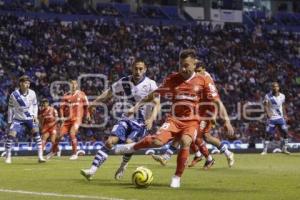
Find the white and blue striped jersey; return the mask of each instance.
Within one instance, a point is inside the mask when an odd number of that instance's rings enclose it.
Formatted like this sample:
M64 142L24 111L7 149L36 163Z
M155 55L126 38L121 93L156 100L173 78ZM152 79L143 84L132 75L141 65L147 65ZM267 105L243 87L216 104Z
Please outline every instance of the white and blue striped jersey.
M30 88L26 94L21 94L19 89L16 89L15 91L11 93L9 100L8 113L8 123L12 123L13 120L30 120L37 117L38 113L38 109L36 93L32 90Z
M135 85L132 80L132 76L128 76L122 78L113 84L111 90L112 88L113 95L120 100L123 100L123 104L125 102L130 105L133 106L138 102L148 95L153 91L157 89L157 85L155 81L147 77L144 77L140 82ZM139 114L143 115L138 118L142 117L145 120L146 117L150 112L151 107L147 106L148 107L143 107L139 110ZM122 95L118 94L122 92Z
M283 104L285 101L285 95L281 93L280 92L278 96L274 96L271 91L270 93L266 94L265 97L264 102L268 102L269 107L271 114L271 115L270 119L273 120L283 118Z

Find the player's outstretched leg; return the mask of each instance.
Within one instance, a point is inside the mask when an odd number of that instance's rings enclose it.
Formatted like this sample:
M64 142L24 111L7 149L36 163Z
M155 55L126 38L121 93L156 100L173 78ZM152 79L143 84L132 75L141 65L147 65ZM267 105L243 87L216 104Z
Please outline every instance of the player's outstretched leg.
M92 178L96 173L98 169L106 160L108 156L108 152L111 150L106 147L107 146L102 146L100 150L99 149L94 159L90 168L88 169L83 169L80 171L81 175L83 175L87 180L91 180Z
M126 154L124 155L123 155L121 164L119 168L117 170L115 174L115 179L117 180L121 179L124 175L126 169L128 165L128 163L130 160L133 154Z

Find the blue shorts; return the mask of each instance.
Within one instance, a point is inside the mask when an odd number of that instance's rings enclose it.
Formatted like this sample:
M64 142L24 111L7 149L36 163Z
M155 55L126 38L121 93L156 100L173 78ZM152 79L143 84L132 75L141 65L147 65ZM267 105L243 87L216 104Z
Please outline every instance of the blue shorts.
M32 120L13 120L12 125L11 123L10 130L8 131L13 132L20 133L24 132L24 128L25 126L28 130L32 131L35 128L39 128L37 124Z
M134 120L124 119L122 119L113 127L111 135L116 136L120 139L119 143L125 143L127 139L129 139L135 142L136 142L142 138L146 135L146 129L145 124Z
M286 121L282 118L278 118L280 119L270 120L269 120L268 124L267 122L266 132L270 134L274 134L275 132L276 125L277 126L279 126L282 131L287 131L287 126Z

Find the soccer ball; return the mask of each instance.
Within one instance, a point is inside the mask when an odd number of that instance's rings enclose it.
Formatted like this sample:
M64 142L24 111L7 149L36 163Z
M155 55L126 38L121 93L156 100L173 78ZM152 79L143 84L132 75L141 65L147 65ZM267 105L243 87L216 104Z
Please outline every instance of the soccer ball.
M141 188L145 188L149 186L152 183L153 179L152 171L149 169L145 167L141 166L136 169L132 175L132 182L136 187Z

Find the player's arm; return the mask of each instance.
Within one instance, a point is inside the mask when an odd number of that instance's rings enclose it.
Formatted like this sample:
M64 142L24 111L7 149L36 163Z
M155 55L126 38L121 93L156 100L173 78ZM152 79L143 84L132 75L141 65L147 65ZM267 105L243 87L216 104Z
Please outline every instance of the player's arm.
M59 117L60 117L59 121L63 123L65 119L64 116L64 112L67 106L70 106L68 105L67 104L65 97L63 97L60 103L59 110ZM68 117L70 117L69 115Z
M33 114L33 118L35 122L36 123L40 122L38 120L38 106L36 94L34 92L33 99L32 107L33 109L32 108Z
M127 115L131 115L137 112L141 106L145 106L144 105L151 102L152 103L155 105L157 104L157 102L156 98L158 98L157 95L158 94L154 91L152 92L146 96L141 100L135 104L136 105L129 109L129 111L127 113Z
M266 100L264 102L264 109L267 115L267 117L269 120L272 115L270 109L269 102L270 101Z
M227 131L230 136L234 134L234 130L231 123L227 110L220 98L215 99L214 101L217 105L218 106L221 119L225 120L224 121L224 126L226 127Z
M90 116L89 107L89 102L87 97L84 93L83 98L83 113L86 121L87 120L89 122L91 118Z
M14 102L13 97L14 99L13 95L10 95L8 106L8 117L7 122L8 120L8 125L9 127L12 122L13 117L14 113L14 107L13 100Z
M288 119L286 109L286 105L284 102L282 105L283 112L283 116L286 121Z
M92 102L91 103L89 107L89 109L90 113L94 113L95 112L95 108L99 103L103 103L109 101L111 98L112 100L113 94L112 89L107 89Z
M234 130L232 125L227 111L223 103L220 98L214 82L210 82L206 81L205 84L205 89L204 87L205 93L203 94L207 96L205 97L208 99L210 99L215 103L219 110L219 115L224 122L224 125L227 130L228 135L232 136L234 134Z
M151 102L153 106L153 108L151 113L149 117L150 118L147 118L145 123L146 123L147 128L149 131L152 127L154 121L157 117L158 114L160 110L160 99L159 97L155 97Z

